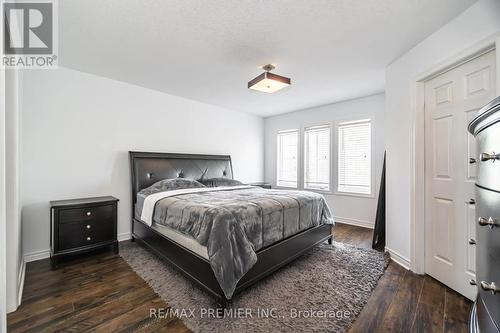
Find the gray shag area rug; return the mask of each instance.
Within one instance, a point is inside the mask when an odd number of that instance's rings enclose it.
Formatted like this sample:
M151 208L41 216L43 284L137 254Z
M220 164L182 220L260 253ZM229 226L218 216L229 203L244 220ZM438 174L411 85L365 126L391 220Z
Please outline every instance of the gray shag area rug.
M388 255L374 250L359 248L336 242L332 245L322 245L313 249L301 257L235 297L226 311L225 316L217 316L214 299L193 284L172 267L136 243L127 242L121 245L120 254L138 275L142 277L165 302L170 305L172 310L166 309L164 315L180 317L187 327L196 332L344 332L348 330L365 305L378 280L384 272L389 260Z

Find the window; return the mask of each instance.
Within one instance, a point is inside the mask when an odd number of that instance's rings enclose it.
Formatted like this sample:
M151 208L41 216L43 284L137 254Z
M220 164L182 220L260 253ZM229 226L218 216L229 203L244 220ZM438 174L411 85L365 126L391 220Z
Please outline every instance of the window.
M371 195L372 190L371 169L371 121L369 119L357 121L340 123L338 126L338 191L343 192L356 194Z
M329 191L330 189L330 125L325 125L306 128L304 134L304 188Z
M297 187L297 171L298 149L298 130L291 130L287 131L278 132L277 141L277 185L285 187Z

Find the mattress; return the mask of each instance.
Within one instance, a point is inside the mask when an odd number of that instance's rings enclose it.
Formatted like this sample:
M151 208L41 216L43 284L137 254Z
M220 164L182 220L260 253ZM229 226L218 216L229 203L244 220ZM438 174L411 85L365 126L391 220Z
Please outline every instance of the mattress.
M208 251L207 247L200 244L193 238L179 232L173 229L166 226L160 225L162 224L153 223L151 228L157 231L169 239L182 246L186 248L200 256L208 260L209 259L208 255Z

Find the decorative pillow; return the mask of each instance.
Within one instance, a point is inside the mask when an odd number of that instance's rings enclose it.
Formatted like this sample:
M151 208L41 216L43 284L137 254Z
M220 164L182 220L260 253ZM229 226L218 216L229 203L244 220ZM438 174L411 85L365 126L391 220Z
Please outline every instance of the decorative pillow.
M138 193L146 196L154 193L173 190L189 188L202 188L207 187L194 179L184 178L176 178L174 179L166 179L159 181L155 183L149 187L142 190Z
M232 179L228 178L210 178L208 179L201 179L200 182L209 187L230 186L234 186L243 185L243 183L237 180Z

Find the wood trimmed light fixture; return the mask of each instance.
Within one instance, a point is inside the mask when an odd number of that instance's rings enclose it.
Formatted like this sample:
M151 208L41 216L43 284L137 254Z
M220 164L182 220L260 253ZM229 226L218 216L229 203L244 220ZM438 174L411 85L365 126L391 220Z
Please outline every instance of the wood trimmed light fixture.
M274 69L275 69L275 65L269 64L262 67L265 72L248 82L248 88L257 91L269 93L273 93L291 85L291 79L286 77L271 73L269 72Z

